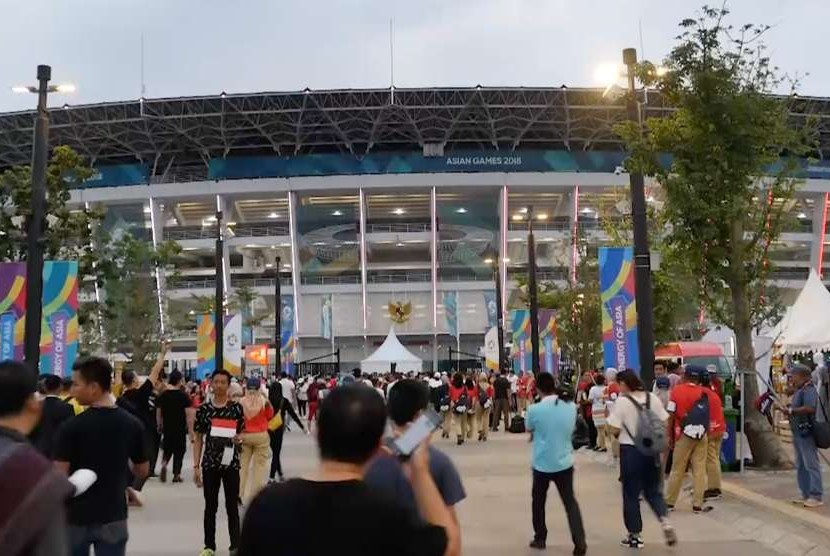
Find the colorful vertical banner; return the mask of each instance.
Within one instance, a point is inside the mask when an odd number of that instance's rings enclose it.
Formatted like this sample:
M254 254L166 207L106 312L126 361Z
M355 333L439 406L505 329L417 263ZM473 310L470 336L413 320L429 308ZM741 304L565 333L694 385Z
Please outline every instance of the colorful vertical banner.
M488 323L487 327L489 329L498 326L498 311L496 299L496 291L485 291L483 293L485 306L487 313Z
M197 374L200 379L208 378L217 367L215 359L216 333L213 314L198 314L197 319ZM241 328L242 318L240 314L224 315L223 368L236 376L241 373L242 352L241 335Z
M332 339L333 335L333 326L332 322L333 314L333 299L332 294L323 294L321 302L321 336L325 339Z
M223 368L228 371L233 375L237 376L241 374L243 353L242 342L242 316L239 312L235 314L225 315L225 321L223 330L224 338L223 356L224 360L224 364Z
M493 370L497 370L499 367L499 356L498 327L492 327L486 332L484 340L484 347L485 363L488 369Z
M640 373L635 292L635 279L633 261L633 250L629 247L616 248L600 247L599 252L599 264L604 360L605 366L623 370L630 367Z
M214 319L212 314L199 314L197 317L197 374L199 379L205 379L216 369L215 360L215 334Z
M521 372L532 370L532 349L530 325L530 311L525 309L511 311L513 338L513 345L511 353L514 372ZM555 374L559 372L559 348L556 338L555 311L548 309L539 310L540 371Z
M295 374L294 366L297 350L297 341L295 327L295 321L293 295L281 296L281 362L282 366L281 371L293 375Z
M43 272L42 322L40 352L40 367L41 373L69 376L78 353L79 343L78 299L78 263L74 261L45 261Z
M444 292L443 297L443 302L445 310L445 315L449 334L455 338L459 338L458 313L458 304L457 302L458 294L455 290L450 292Z
M1 263L0 268L0 360L24 360L24 338L26 298L26 263Z

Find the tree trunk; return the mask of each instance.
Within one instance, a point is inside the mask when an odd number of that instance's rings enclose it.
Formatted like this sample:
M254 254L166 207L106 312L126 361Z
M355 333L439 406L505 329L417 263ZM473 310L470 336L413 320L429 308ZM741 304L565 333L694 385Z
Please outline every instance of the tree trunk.
M750 315L750 304L743 269L743 259L739 250L743 236L743 230L740 222L733 225L733 256L730 264L735 270L736 279L730 285L734 318L734 330L737 347L737 369L746 373L741 375L741 403L744 404L745 418L743 425L753 456L754 463L759 467L786 468L792 467L792 458L784 448L779 437L775 434L766 417L756 409L755 402L759 395L758 383L755 373L755 356L752 341L752 327Z

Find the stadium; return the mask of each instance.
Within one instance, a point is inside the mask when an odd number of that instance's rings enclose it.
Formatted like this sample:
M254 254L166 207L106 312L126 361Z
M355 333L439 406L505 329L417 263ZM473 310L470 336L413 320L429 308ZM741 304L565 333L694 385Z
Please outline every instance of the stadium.
M403 343L426 362L445 359L449 346L476 354L493 319L496 260L508 307L518 295L516 278L527 269L527 207L533 206L539 279L564 283L574 275L579 245L587 245L588 254L608 239L602 226L628 214L628 176L623 172L624 148L612 127L626 118L623 100L607 100L599 89L560 88L447 88L305 91L137 100L51 109L50 146L69 145L92 162L96 175L70 196L72 205L105 207L105 226L156 241L176 240L182 246L175 279L160 278L159 287L171 304L186 312L194 297L214 294L215 214L221 209L227 229L223 260L225 289L250 285L260 294L253 310L274 315L276 276L294 314L299 360L329 353L336 341L344 365L364 359L384 339L391 325L390 304L409 304L408 320L394 326ZM805 181L786 209L790 216L786 231L770 250L776 284L792 292L802 287L811 268L825 269L830 165L824 160L830 152L829 99L800 98L791 117L818 117L820 138L817 160L805 162ZM0 113L0 168L30 163L34 112ZM456 292L459 341L452 337L444 305L446 292ZM177 336L175 357L183 361L195 361L195 336ZM332 325L334 341L324 338L320 319L326 295L333 294ZM670 111L658 94L648 91L644 117L659 117ZM273 337L273 323L256 328L254 341L267 342ZM649 203L661 203L660 188L647 182Z

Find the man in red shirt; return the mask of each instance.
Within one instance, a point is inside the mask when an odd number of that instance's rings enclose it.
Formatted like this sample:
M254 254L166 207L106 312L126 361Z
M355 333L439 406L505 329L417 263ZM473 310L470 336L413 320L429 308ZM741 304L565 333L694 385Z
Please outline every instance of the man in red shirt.
M708 369L709 371L705 378L703 387L709 399L710 417L710 427L708 432L706 466L707 482L708 486L704 494L705 500L716 500L721 498L721 482L722 478L720 460L721 447L726 429L726 424L723 403L713 379L718 376Z
M708 372L705 368L693 365L686 366L684 380L673 389L667 409L671 415L669 432L673 434L674 442L673 463L666 491L666 501L669 508L673 509L677 501L687 469L691 463L694 488L693 499L693 512L698 513L711 511L712 506L704 507L704 495L706 488L707 433L711 420L707 392L701 385L704 375Z

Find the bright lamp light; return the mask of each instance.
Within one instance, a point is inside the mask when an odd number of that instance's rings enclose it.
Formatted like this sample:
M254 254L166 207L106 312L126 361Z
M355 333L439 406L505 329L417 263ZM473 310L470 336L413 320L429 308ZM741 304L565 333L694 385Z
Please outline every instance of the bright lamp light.
M76 86L73 84L69 83L65 83L63 84L59 84L56 88L57 92L64 93L74 93L76 90Z
M623 69L620 64L612 63L605 63L598 65L594 72L594 78L595 82L607 87L615 84L623 74Z

